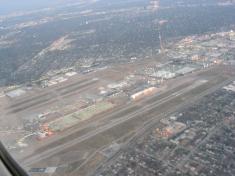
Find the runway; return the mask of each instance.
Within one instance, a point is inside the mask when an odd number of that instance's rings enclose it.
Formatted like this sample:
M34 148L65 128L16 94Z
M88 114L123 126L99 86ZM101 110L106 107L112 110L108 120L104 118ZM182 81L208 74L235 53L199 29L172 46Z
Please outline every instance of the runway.
M10 105L10 106L6 108L7 112L7 114L12 113L17 113L23 111L25 111L29 109L52 101L56 99L58 96L58 95L63 98L63 97L73 93L76 91L80 90L95 84L96 82L97 84L97 80L83 80L69 85L64 87L53 89L49 92L44 93L25 100L19 101Z

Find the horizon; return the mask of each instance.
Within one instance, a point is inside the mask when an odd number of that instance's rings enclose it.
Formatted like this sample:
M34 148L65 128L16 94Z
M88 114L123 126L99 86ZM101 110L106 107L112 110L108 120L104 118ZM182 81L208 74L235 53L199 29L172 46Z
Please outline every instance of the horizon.
M46 8L63 4L64 3L77 2L82 0L39 0L9 0L0 0L0 15L5 15L17 12L28 11L40 9L42 8Z

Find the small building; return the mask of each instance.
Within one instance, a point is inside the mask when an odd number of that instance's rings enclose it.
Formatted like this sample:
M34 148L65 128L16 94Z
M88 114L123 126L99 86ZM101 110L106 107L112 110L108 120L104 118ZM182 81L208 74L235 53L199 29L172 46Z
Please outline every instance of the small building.
M67 72L65 75L69 77L73 76L77 74L77 72Z
M18 88L20 89L16 89L5 93L6 95L7 96L11 98L15 98L20 96L26 93L26 91L22 89Z
M196 68L190 67L185 67L176 71L177 74L183 74L183 75L194 71L195 69L196 71Z
M122 81L118 83L113 83L108 85L107 87L110 89L119 89L124 87L128 85L129 84L125 81Z
M161 70L163 71L159 71L153 74L152 76L160 78L168 79L173 78L177 75L176 74L169 71L167 71Z
M67 81L67 78L62 77L58 77L58 78L54 80L58 82L56 83L61 83Z

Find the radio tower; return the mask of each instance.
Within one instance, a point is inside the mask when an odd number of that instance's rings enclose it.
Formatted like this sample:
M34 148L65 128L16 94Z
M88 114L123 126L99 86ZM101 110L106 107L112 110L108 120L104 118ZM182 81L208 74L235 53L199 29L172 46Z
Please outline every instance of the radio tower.
M160 48L160 53L164 53L165 50L163 44L161 32L161 28L164 24L168 22L167 20L162 20L158 21L158 32L159 36Z
M159 53L164 53L165 50L163 44L161 32L161 28L164 24L168 22L167 20L158 20L157 23L158 36L160 44L160 48ZM150 0L150 9L154 12L152 13L157 13L158 10L160 6L159 0Z

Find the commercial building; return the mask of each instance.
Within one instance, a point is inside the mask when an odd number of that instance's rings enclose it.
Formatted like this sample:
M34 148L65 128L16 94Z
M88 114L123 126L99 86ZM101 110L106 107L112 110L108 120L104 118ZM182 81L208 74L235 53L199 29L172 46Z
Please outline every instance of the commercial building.
M131 99L134 100L138 100L146 96L149 96L157 92L158 89L155 87L152 87L145 89L132 95L131 94Z

